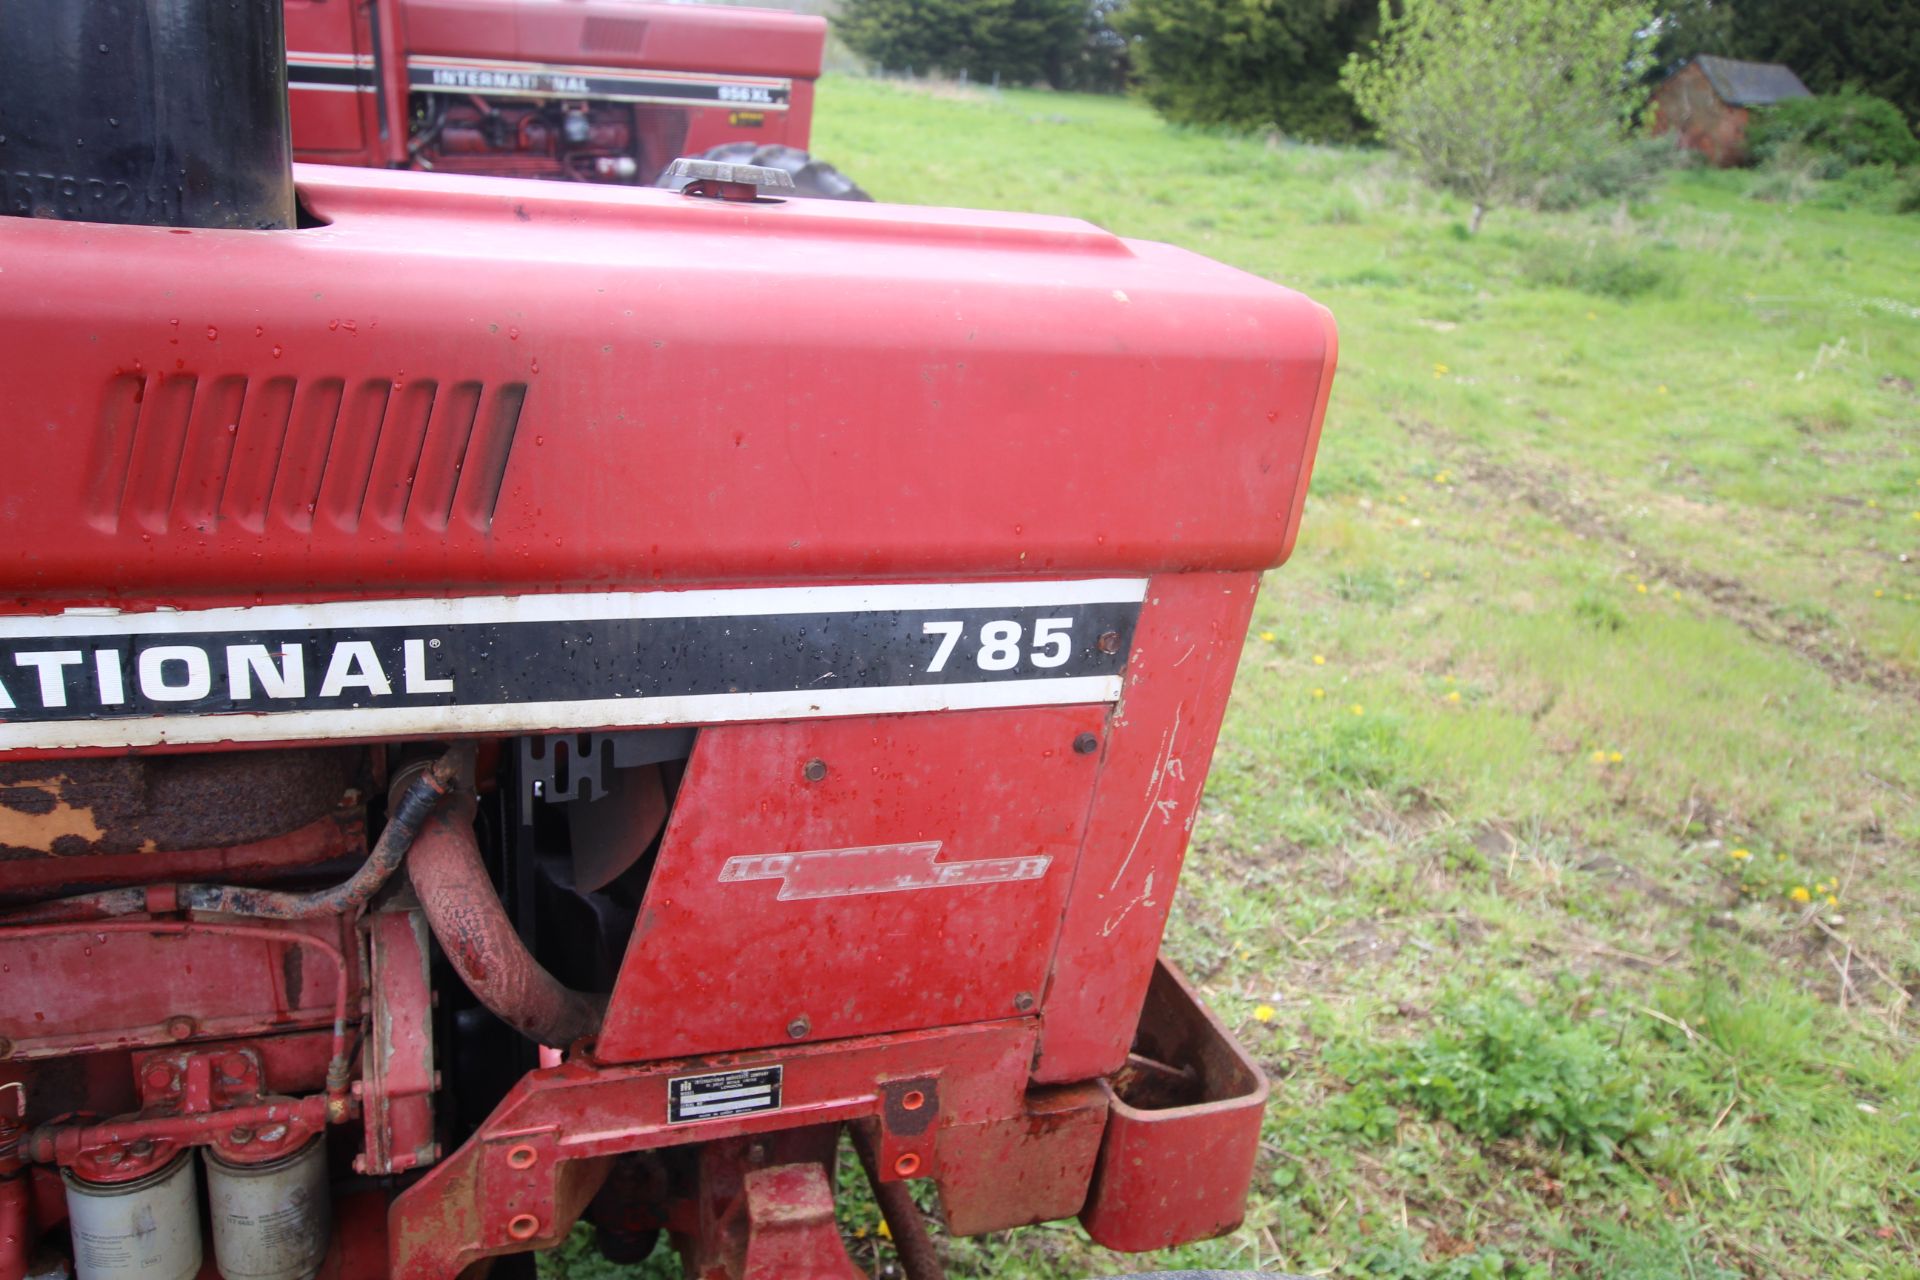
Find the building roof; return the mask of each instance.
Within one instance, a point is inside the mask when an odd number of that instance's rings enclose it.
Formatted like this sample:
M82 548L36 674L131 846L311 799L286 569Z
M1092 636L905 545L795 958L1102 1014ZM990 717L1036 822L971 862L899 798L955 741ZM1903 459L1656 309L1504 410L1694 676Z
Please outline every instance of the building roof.
M1707 77L1717 95L1726 103L1733 106L1767 105L1784 99L1813 96L1793 71L1784 65L1750 62L1710 55L1700 55L1692 59Z

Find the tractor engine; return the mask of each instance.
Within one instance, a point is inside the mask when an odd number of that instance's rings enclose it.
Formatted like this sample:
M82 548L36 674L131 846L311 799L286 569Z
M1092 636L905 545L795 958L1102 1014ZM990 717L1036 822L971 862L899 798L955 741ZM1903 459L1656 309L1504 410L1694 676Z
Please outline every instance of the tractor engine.
M495 101L479 95L454 100L442 95L416 94L411 103L412 125L409 146L416 167L444 172L468 172L530 178L627 183L638 183L643 172L657 172L662 165L644 165L641 156L672 157L679 153L686 131L684 121L657 113L640 119L632 106L604 103Z
M782 171L682 161L683 192L290 164L279 0L23 0L0 9L0 394L0 484L0 1280L434 1278L511 1268L585 1230L618 1262L669 1242L704 1280L850 1280L832 1199L843 1168L865 1171L911 1280L941 1273L913 1184L957 1235L1076 1216L1101 1244L1145 1251L1230 1231L1241 1217L1259 1140L1266 1080L1158 948L1261 575L1291 551L1335 363L1331 318L1306 297L1191 254L1061 218L785 199ZM631 121L568 103L522 110L449 96L431 131L445 170L476 147L569 168L623 154Z

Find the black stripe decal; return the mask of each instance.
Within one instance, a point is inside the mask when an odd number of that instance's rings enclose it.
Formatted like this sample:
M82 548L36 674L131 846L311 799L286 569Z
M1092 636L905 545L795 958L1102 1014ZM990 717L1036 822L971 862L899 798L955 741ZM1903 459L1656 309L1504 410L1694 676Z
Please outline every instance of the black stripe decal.
M288 62L288 82L290 88L315 87L370 89L374 86L374 72L372 68L332 64Z
M664 102L784 109L790 102L791 82L747 83L735 81L707 81L619 75L579 70L564 70L512 63L466 66L435 66L415 63L408 67L409 88L416 92L505 95L510 96Z

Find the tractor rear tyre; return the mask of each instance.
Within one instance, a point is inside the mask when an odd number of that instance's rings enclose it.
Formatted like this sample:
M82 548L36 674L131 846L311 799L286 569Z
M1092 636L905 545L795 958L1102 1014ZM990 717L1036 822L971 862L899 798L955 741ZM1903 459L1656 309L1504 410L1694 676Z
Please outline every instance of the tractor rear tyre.
M872 197L831 164L813 157L806 151L778 144L765 145L744 141L714 147L694 158L736 164L747 164L784 170L792 176L794 183L792 194L797 197L859 201L871 201ZM663 176L658 185L666 186L670 183Z

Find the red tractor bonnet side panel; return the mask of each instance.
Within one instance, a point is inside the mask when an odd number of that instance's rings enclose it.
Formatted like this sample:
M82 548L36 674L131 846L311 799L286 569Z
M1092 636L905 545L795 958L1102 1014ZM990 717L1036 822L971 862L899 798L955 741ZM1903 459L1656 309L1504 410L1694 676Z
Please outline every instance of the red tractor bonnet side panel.
M642 1060L1015 1017L1035 1009L1082 843L1107 708L1084 706L722 726L702 733L650 881L595 1055L610 1061Z
M346 0L284 0L288 64L288 87L292 145L299 159L318 162L364 165L380 164L380 153L375 144L379 126L369 7Z

